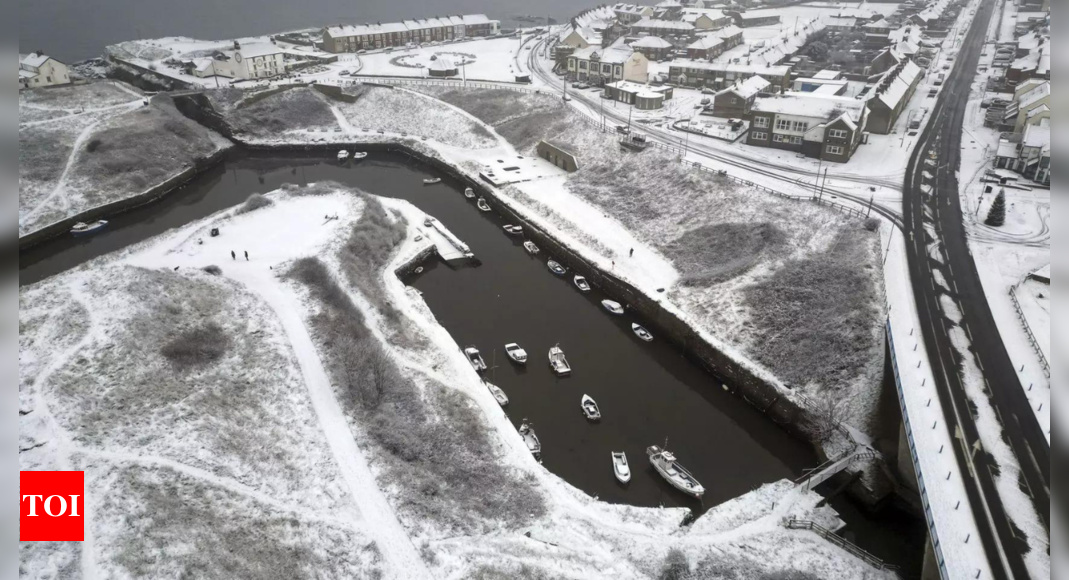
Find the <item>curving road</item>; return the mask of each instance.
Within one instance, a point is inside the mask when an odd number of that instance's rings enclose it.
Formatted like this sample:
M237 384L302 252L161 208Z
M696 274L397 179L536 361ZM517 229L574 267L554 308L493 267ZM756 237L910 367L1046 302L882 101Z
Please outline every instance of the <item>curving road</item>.
M959 372L962 358L949 339L947 322L938 302L941 293L951 294L965 307L960 325L968 334L988 388L990 402L1003 423L1003 432L1021 466L1021 474L1037 509L1049 531L1050 494L1049 490L1050 446L1032 411L996 326L967 243L958 187L961 145L961 129L985 34L996 2L983 2L980 7L938 101L908 164L903 199L903 216L909 268L922 331L948 428L955 436L954 454L963 473L966 491L995 578L1030 578L1021 551L1026 547L1017 534L997 490L995 477L999 469L990 455L981 448L977 424ZM941 271L952 291L943 291L932 283L935 271ZM933 242L944 249L945 263L931 259L929 248ZM934 226L935 239L923 228L926 222ZM930 196L922 192L922 185L932 186Z

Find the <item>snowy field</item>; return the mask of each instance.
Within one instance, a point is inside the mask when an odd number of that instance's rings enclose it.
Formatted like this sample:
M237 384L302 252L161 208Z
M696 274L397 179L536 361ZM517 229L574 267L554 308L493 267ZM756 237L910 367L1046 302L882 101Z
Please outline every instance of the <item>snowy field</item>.
M157 98L147 101L143 95L123 84L110 81L66 88L25 91L19 93L19 233L24 234L97 206L139 194L192 166L196 160L205 158L231 146L224 138L181 115L167 99Z
M831 508L815 506L820 498L783 480L712 509L692 526L678 527L685 510L605 505L573 489L537 464L466 360L420 298L393 275L393 270L427 247L414 239L421 212L405 202L371 198L327 184L284 188L235 210L230 209L20 290L20 469L74 468L86 470L86 542L79 544L21 544L20 568L31 577L61 571L83 577L176 576L266 578L361 577L384 578L644 578L685 571L741 570L754 577L817 578L889 578L811 533L782 527L788 516L810 519L833 529L841 524ZM469 430L487 465L474 476L495 469L526 496L522 511L464 509L453 501L493 500L489 489L476 489L461 496L398 472L397 452L426 445L396 430L380 431L392 408L424 413L429 428L440 421ZM351 313L341 323L367 352L383 352L384 357L336 360L339 342L326 340L336 308ZM472 467L465 455L450 453L446 465L408 460L403 469L442 469L446 481ZM370 393L385 387L389 402L371 407L353 392ZM353 256L363 256L357 281L349 269ZM398 385L417 387L422 395L402 395ZM344 367L358 371L339 383ZM383 235L393 241L364 247Z

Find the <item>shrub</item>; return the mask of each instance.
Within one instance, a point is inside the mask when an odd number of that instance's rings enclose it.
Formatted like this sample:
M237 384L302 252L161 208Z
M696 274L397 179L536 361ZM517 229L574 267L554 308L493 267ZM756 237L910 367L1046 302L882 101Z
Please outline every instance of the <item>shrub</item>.
M203 325L183 331L161 348L161 354L176 366L185 368L208 365L222 358L230 347L230 338L220 326L212 321Z
M880 227L880 220L874 217L870 217L865 220L864 225L865 229L869 231L873 232L877 231Z
M364 208L360 218L356 222L345 245L339 253L342 270L350 284L358 289L380 312L389 322L397 322L400 318L399 312L384 296L379 276L392 257L398 246L404 241L407 231L407 224L401 219L391 220L378 198L361 192L357 194L364 202Z
M100 139L94 138L89 141L86 145L86 152L94 152L99 148L102 143Z
M259 193L254 193L249 196L245 202L234 211L234 215L241 215L262 208L274 205L274 202L269 198Z
M215 265L209 265L202 268L203 271L209 274L217 276L222 275L222 270L219 266Z
M690 576L690 570L689 563L685 554L677 548L673 548L668 553L662 563L661 571L658 575L658 580L684 580Z

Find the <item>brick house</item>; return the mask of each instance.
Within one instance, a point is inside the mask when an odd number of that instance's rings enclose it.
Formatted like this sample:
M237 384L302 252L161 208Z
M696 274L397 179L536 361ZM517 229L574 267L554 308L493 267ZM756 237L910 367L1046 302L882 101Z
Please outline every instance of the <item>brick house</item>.
M772 66L706 62L694 60L678 60L671 63L669 70L669 80L682 85L719 90L754 76L760 76L771 84L770 92L782 92L788 90L791 67L783 65Z
M325 51L335 53L350 52L433 42L451 41L471 37L491 36L498 33L500 24L498 20L491 20L481 14L409 20L401 22L335 26L324 29L322 46Z
M569 79L592 83L600 86L605 84L622 80L645 83L647 78L649 60L641 53L625 45L618 45L606 48L594 46L583 49L578 49L568 56L566 69Z
M730 118L749 119L751 115L751 109L758 95L769 91L770 83L760 76L755 76L737 83L716 93L712 99L711 114L717 117Z
M902 62L883 76L878 83L873 95L867 102L869 110L867 130L876 134L891 134L900 115L906 108L918 85L923 77L923 71L912 61L908 60Z
M851 98L822 96L809 93L790 92L782 95L758 96L751 107L751 122L746 143L753 146L774 148L797 152L826 161L845 163L851 158L861 140L861 134L865 131L868 110L864 101Z

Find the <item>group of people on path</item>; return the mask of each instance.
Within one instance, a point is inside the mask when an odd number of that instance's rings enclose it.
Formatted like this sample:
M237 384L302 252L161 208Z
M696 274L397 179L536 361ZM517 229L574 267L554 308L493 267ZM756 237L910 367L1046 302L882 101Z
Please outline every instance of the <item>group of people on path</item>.
M249 255L247 250L245 251L244 252L244 256L247 262L248 260L249 262ZM231 252L232 260L236 260L236 253L232 250Z

